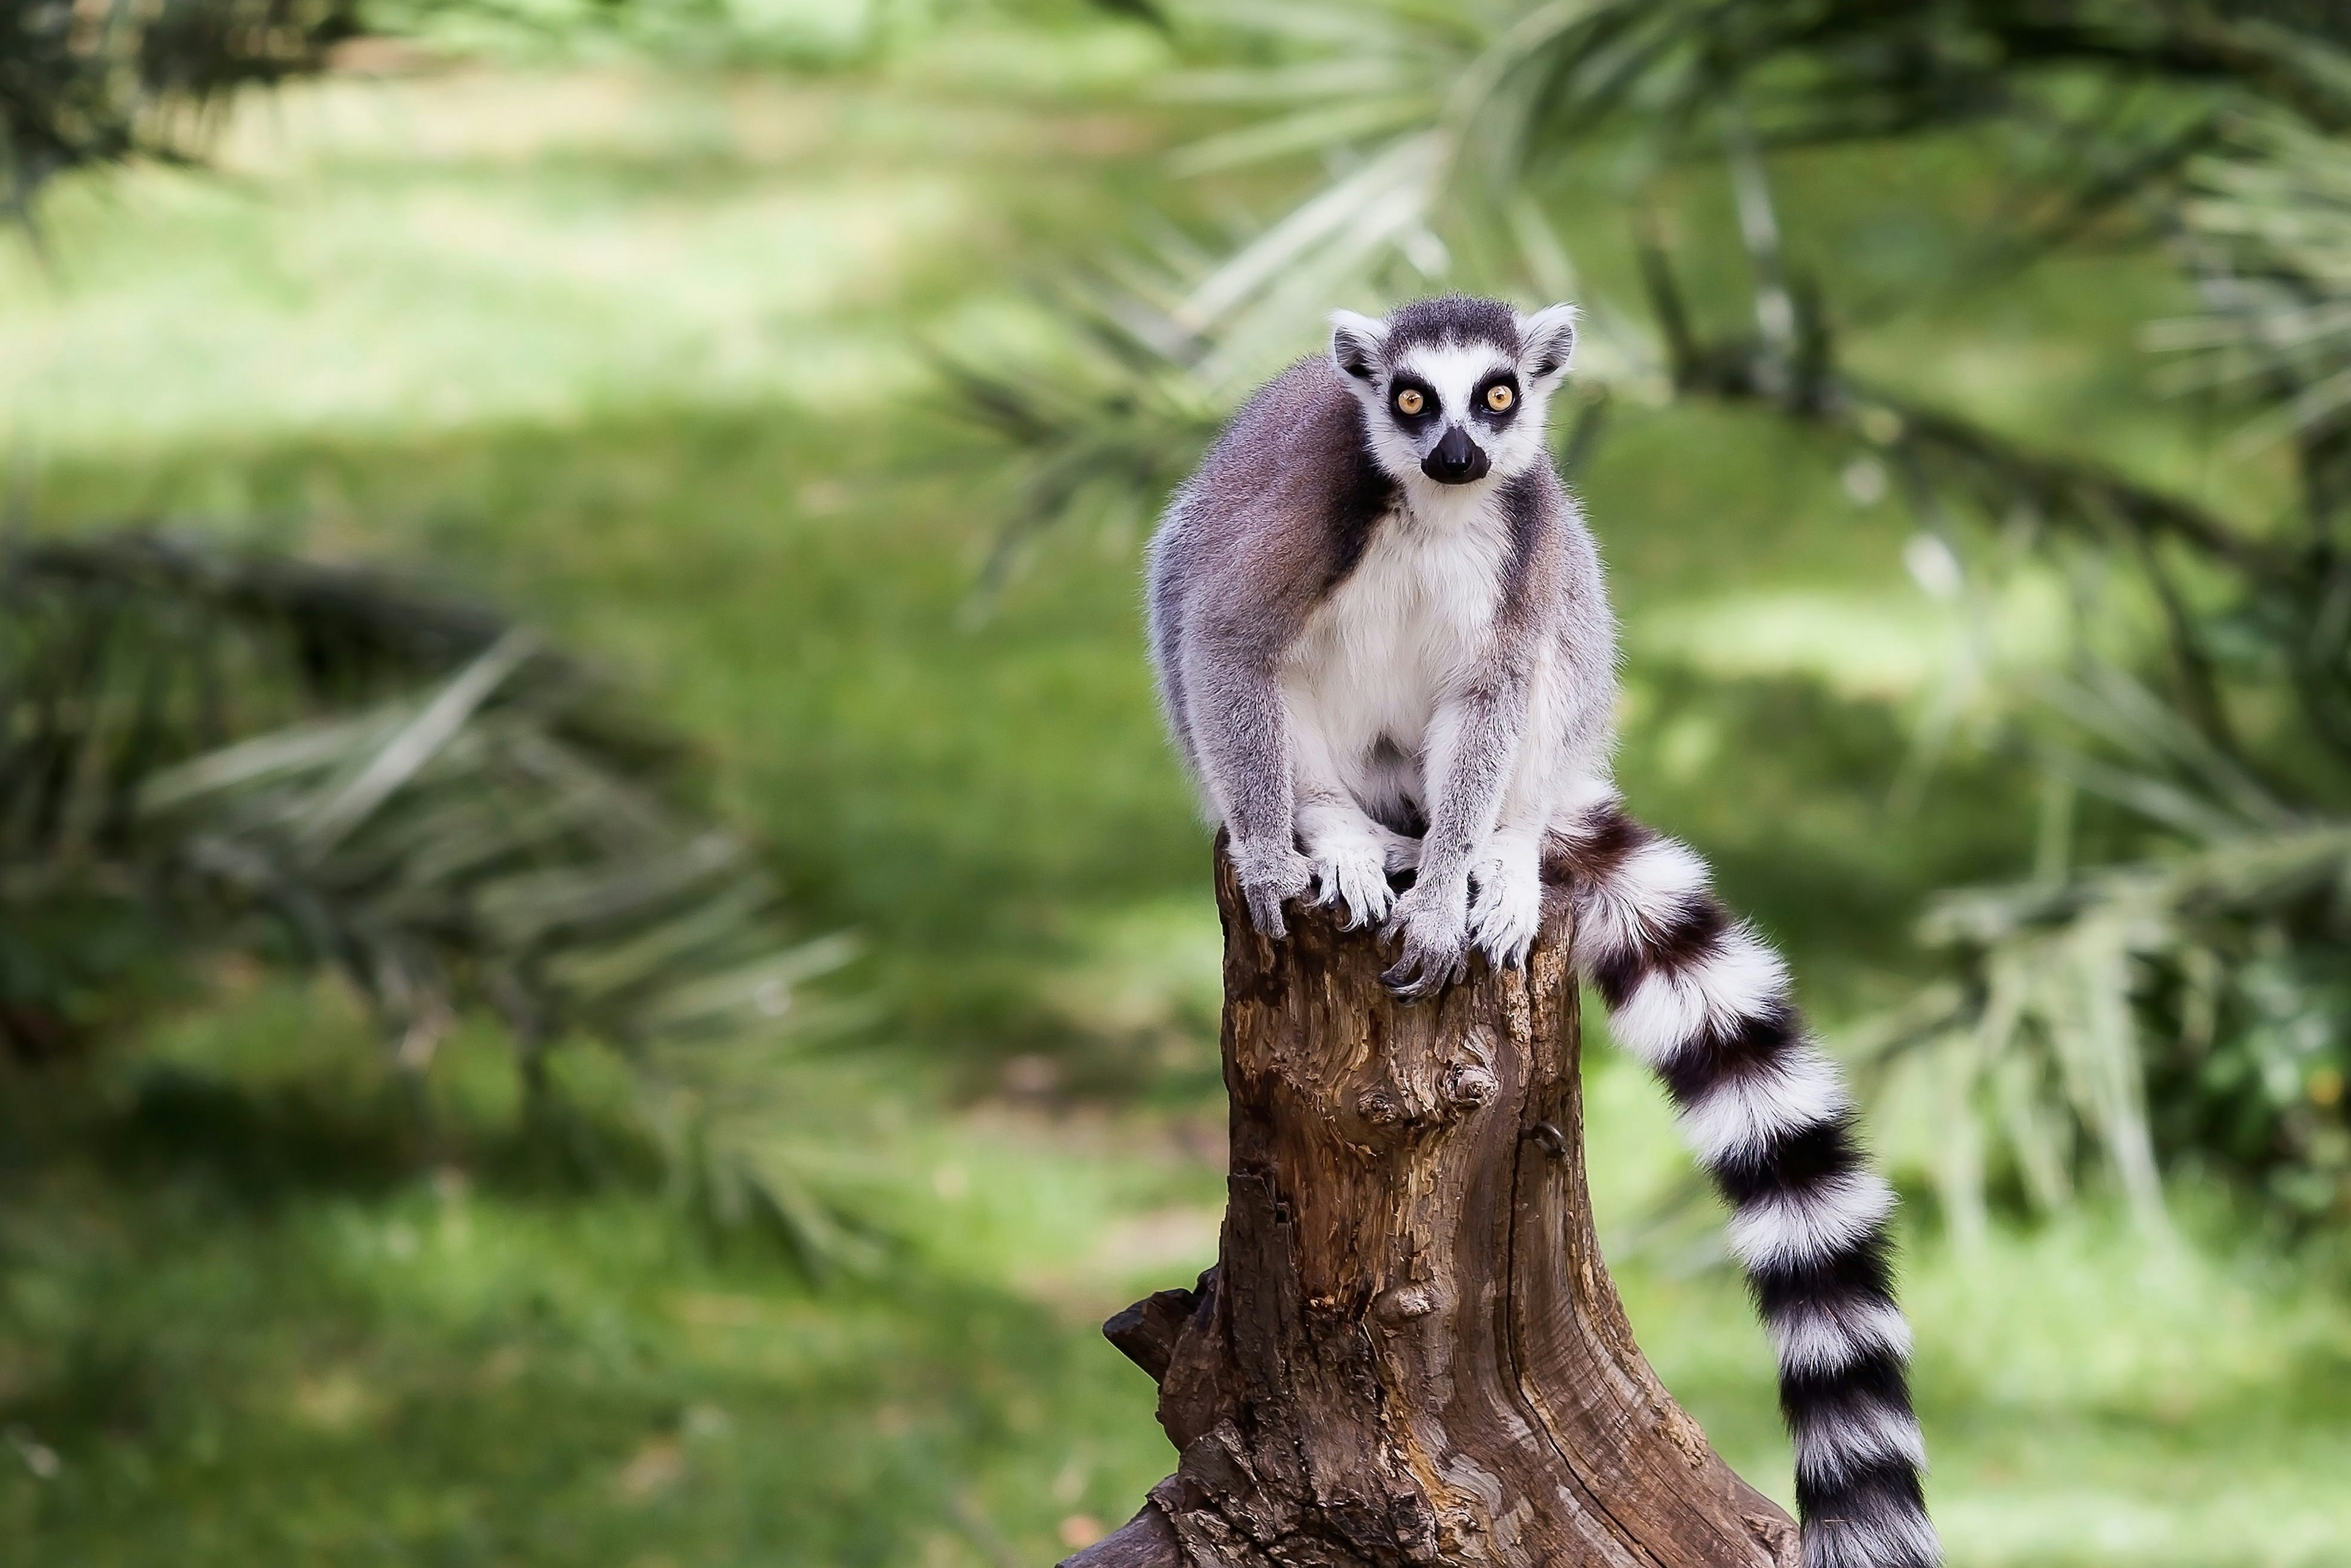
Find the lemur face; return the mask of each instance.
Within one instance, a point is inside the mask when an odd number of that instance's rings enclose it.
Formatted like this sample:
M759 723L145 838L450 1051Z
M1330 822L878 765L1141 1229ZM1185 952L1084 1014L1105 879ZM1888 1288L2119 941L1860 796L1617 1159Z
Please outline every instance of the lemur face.
M1342 310L1333 314L1332 358L1364 406L1371 447L1379 465L1399 482L1461 486L1508 478L1541 458L1548 402L1568 370L1574 340L1574 308L1562 303L1522 317L1499 302L1449 297L1405 304L1382 321Z

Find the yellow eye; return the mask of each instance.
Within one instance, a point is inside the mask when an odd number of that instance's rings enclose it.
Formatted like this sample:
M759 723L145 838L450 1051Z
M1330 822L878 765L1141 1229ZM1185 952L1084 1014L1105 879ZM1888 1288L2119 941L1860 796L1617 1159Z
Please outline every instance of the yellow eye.
M1417 415L1425 406L1425 395L1417 390L1406 388L1397 392L1395 399L1395 405L1399 412L1406 415Z
M1489 409L1497 413L1506 412L1510 408L1514 401L1513 390L1506 384L1497 384L1488 390L1485 400Z

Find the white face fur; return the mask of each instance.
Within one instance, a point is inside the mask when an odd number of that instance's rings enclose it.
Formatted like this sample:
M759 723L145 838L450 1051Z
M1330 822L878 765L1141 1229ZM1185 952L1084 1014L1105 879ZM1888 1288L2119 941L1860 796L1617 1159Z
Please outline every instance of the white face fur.
M1374 459L1412 495L1445 490L1462 499L1520 473L1543 457L1548 403L1567 373L1573 350L1575 308L1562 303L1518 317L1516 344L1478 339L1412 341L1389 353L1390 323L1343 310L1332 315L1333 360L1364 406Z

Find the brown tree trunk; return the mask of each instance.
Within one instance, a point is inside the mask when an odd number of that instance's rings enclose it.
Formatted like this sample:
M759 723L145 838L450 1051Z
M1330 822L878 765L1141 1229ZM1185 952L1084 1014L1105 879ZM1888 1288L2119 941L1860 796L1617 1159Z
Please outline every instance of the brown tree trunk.
M1226 937L1223 1063L1231 1104L1228 1200L1217 1265L1194 1291L1165 1291L1110 1320L1104 1333L1161 1383L1158 1416L1180 1458L1132 1523L1068 1561L1070 1568L1242 1568L1414 1564L1638 1565L1642 1568L1789 1568L1798 1558L1794 1524L1725 1466L1663 1388L1636 1348L1594 1239L1583 1161L1578 1019L1564 896L1549 888L1544 929L1524 972L1473 974L1430 1002L1399 1004L1381 987L1378 942L1316 910L1295 909L1287 939L1269 942L1251 930L1228 862L1219 854L1217 883Z

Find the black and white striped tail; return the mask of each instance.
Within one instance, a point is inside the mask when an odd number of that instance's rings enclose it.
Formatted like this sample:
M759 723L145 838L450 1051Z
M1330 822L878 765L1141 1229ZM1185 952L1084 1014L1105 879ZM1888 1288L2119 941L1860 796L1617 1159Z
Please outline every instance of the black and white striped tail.
M1734 1213L1729 1234L1778 1352L1782 1409L1794 1440L1805 1568L1936 1568L1941 1554L1920 1490L1925 1453L1906 1377L1910 1333L1892 1293L1887 1226L1894 1195L1863 1162L1852 1103L1834 1064L1805 1035L1782 958L1710 892L1708 869L1693 851L1632 821L1611 796L1593 803L1553 830L1552 850L1572 879L1578 964L1604 999L1614 1037L1659 1073L1679 1111L1678 1124Z

